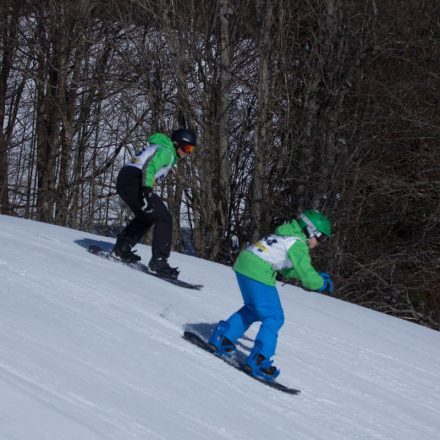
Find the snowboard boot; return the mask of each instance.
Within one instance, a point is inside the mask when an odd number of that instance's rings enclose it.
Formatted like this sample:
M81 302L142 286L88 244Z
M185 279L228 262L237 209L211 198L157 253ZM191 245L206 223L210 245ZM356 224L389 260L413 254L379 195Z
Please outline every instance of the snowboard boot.
M212 350L212 352L219 356L225 355L230 356L235 350L235 344L223 335L229 328L229 324L225 321L220 321L217 326L214 330L208 343Z
M280 370L273 366L271 360L263 356L260 352L260 346L258 346L256 350L254 346L254 348L249 356L246 360L245 370L250 374L255 377L267 381L273 381L280 374Z
M149 269L153 272L163 277L173 279L177 279L179 272L178 268L170 267L168 263L166 258L162 257L152 257L148 265Z
M129 240L122 236L117 238L117 240L112 252L116 257L120 258L123 262L128 263L132 263L140 261L141 257L135 254L131 249L131 245Z

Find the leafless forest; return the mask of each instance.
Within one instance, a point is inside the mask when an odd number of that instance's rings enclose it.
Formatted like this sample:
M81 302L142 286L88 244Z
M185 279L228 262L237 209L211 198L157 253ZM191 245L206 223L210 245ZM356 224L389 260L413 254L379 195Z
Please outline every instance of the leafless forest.
M237 239L240 247L307 207L319 208L331 218L335 234L317 253L317 267L334 275L337 297L440 330L440 1L429 0L0 0L0 213L92 231L97 225L116 226L123 224L128 214L119 207L115 193L115 178L123 161L155 131L169 132L181 125L195 128L200 142L195 153L159 188L175 218L175 249L179 249L180 226L190 227L198 256L230 264L234 256L231 243Z

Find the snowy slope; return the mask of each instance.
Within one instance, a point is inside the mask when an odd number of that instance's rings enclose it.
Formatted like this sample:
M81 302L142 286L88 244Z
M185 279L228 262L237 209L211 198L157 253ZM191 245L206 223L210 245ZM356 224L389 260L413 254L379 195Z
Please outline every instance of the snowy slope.
M258 383L181 339L183 329L190 327L207 336L217 321L228 317L241 303L233 272L228 267L174 253L169 262L180 267L183 279L204 284L203 291L191 291L176 287L116 263L88 254L84 246L98 242L109 247L113 240L59 227L0 215L0 440L107 440L154 439L175 440L206 439L385 440L440 440L440 333L329 297L288 286L279 287L287 320L281 332L276 363L281 369L280 381L303 390L300 396L286 395ZM238 347L247 353L256 330L254 326ZM150 258L150 247L138 246L144 262Z

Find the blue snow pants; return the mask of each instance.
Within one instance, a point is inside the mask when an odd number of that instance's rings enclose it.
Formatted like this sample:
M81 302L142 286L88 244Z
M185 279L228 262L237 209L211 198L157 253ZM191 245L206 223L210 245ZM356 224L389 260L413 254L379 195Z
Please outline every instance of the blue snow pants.
M275 353L279 330L282 326L284 322L284 314L276 287L267 285L236 272L237 279L244 302L244 306L231 316L227 321L229 325L229 329L225 332L225 336L230 340L234 342L245 333L248 328L256 321L261 321L262 324L255 340L255 347L259 347L259 351L266 359L270 359Z

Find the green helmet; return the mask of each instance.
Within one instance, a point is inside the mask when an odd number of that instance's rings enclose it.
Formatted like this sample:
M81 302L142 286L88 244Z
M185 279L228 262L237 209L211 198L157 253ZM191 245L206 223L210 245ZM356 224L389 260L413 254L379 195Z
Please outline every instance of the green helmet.
M331 237L331 226L329 220L326 216L319 212L315 210L306 210L299 216L298 221L299 225L303 228L309 238L310 237L314 236L319 239L323 233L327 237Z

